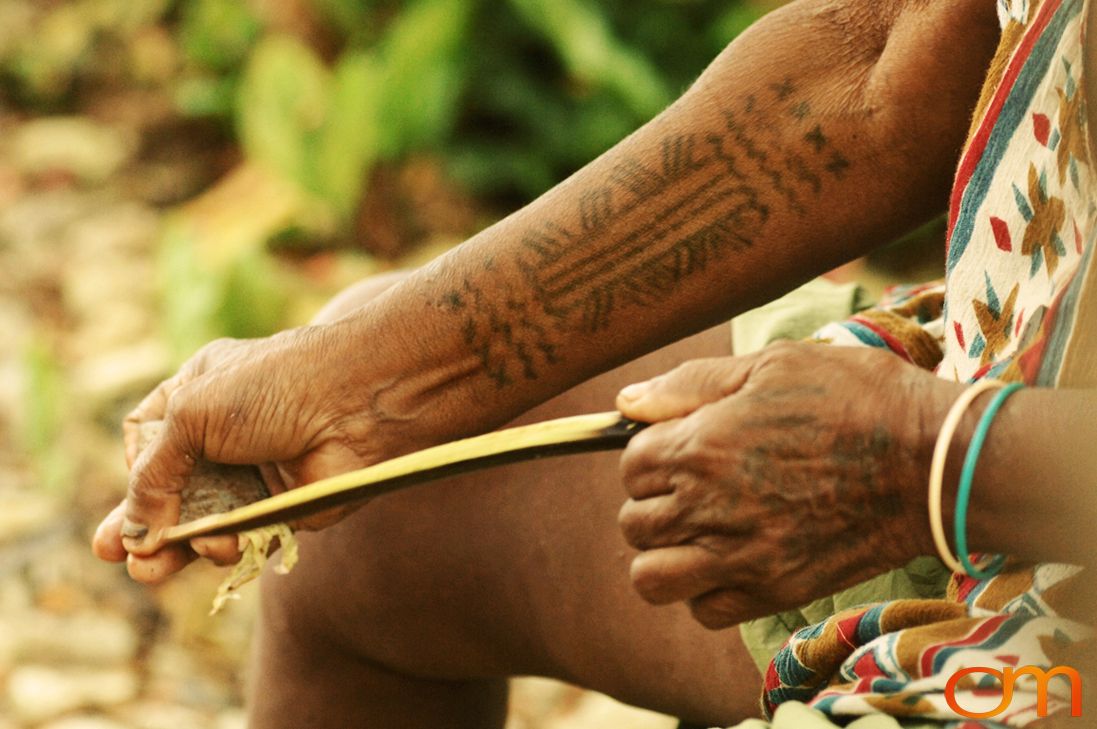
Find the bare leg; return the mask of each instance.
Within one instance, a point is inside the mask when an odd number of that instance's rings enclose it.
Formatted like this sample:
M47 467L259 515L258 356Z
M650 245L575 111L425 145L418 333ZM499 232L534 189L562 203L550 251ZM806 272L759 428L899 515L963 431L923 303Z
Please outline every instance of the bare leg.
M602 691L625 701L702 722L729 724L756 713L760 680L736 629L710 633L693 621L684 606L651 607L638 598L629 585L628 568L633 553L620 536L615 517L625 498L617 474L617 454L607 453L520 464L473 474L384 496L329 530L301 536L301 562L290 576L264 576L263 613L252 672L251 707L253 728L317 726L450 727L500 727L505 711L505 676L521 674L549 675ZM726 326L693 337L590 381L533 410L520 420L527 422L610 408L620 386L668 370L682 360L731 352Z

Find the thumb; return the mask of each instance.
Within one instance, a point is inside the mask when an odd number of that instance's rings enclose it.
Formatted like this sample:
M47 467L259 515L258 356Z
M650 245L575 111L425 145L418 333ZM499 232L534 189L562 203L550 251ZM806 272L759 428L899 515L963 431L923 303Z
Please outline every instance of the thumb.
M616 401L617 409L626 417L643 422L656 422L683 417L705 404L717 401L737 391L747 380L752 367L750 358L726 357L693 360L680 365L669 372L647 381L630 385L621 390Z
M156 539L150 539L158 529L177 523L181 504L181 494L194 467L199 449L194 447L186 436L187 429L179 427L178 419L169 414L162 429L139 454L131 470L127 493L125 515L121 530L124 546L129 553L140 556L147 556L154 552Z

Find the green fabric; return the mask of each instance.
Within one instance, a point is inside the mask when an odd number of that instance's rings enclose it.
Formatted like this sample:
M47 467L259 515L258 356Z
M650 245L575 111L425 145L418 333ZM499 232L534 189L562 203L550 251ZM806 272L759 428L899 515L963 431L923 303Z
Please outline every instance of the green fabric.
M825 324L841 320L866 307L864 290L855 283L839 284L820 278L815 279L774 301L744 313L731 321L733 347L736 354L747 354L761 349L773 341L784 339L803 339Z
M839 610L889 599L943 597L950 575L946 568L934 557L922 557L914 560L904 568L887 573L798 609L740 624L740 630L745 644L760 671L764 673L774 655L796 630L824 620ZM825 324L844 319L866 306L863 290L855 284L836 284L824 279L815 279L775 301L741 315L732 321L733 349L739 355L755 351L778 339L803 339ZM758 725L742 724L742 729L768 725L763 723ZM878 725L870 724L857 729L871 729ZM819 726L833 726L828 723Z
M739 624L744 643L760 671L764 673L776 652L781 648L794 631L822 621L839 611L852 607L892 599L926 599L943 597L951 574L937 558L927 556L914 559L903 568L891 571L827 597L819 599L801 608Z

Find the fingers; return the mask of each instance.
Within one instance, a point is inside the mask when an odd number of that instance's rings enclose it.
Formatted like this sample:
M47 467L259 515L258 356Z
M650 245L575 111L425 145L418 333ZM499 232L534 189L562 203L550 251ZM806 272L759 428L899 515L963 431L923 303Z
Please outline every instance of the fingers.
M641 553L633 560L630 571L630 578L635 590L648 602L659 605L690 599L704 594L720 586L723 571L717 557L711 551L696 545L681 545Z
M645 499L671 493L675 488L670 479L674 464L673 459L673 452L676 448L675 432L677 423L659 423L640 432L632 438L622 453L620 460L620 472L625 490L632 499Z
M233 535L228 536L203 537L190 540L190 548L199 556L209 560L218 566L226 566L235 564L240 560L241 554L239 547L239 539Z
M178 545L170 545L148 556L144 556L131 552L127 558L127 566L129 574L134 580L147 584L158 584L185 567L196 558L196 554L187 547Z
M112 562L120 562L126 559L127 553L122 543L121 531L126 507L124 500L110 512L102 521L97 528L92 541L92 551L100 559Z
M193 453L198 451L185 440L183 431L169 418L163 430L138 456L131 471L124 518L121 528L122 544L129 553L144 557L151 556L155 545L145 540L149 527L166 526L177 523L180 505L180 495L195 464Z
M627 417L644 422L659 422L688 415L704 404L716 401L737 391L747 380L754 362L753 358L721 357L689 361L665 374L644 382L630 385L620 392L616 402L618 410Z
M752 597L750 591L730 588L720 588L687 600L692 616L703 626L711 630L725 629L738 624L749 617L764 614L765 610L759 611L757 600Z
M163 420L166 413L168 400L174 391L184 382L185 374L182 371L162 382L133 409L123 420L123 435L127 465L132 469L136 461L142 445L140 430L142 424L151 421Z

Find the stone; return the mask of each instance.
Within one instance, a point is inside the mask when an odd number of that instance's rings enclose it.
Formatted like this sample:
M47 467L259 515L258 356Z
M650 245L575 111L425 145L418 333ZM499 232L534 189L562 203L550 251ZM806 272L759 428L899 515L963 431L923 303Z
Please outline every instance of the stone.
M584 692L579 702L568 715L556 718L543 724L544 729L598 729L602 727L628 727L632 729L675 729L678 723L674 718L622 704L602 694L594 692Z
M219 714L213 725L213 729L247 729L247 717L246 712L242 709L230 709Z
M40 612L25 612L0 618L0 639L7 635L14 646L14 653L18 659L51 662L63 665L108 666L127 664L135 658L139 645L139 639L129 621L114 615L85 612L70 616L58 616Z
M171 354L166 345L158 339L150 337L127 346L109 350L84 359L74 368L70 378L73 390L88 401L91 406L134 394L143 390L148 393L159 382L170 374Z
M40 729L132 729L126 725L102 716L92 715L73 715L43 725Z
M128 161L136 150L135 139L118 130L83 117L58 117L37 118L19 126L12 135L9 148L12 160L19 170L27 174L42 174L59 171L68 172L85 182L104 182Z
M143 701L128 706L118 713L119 717L125 720L128 729L209 729L210 722L206 714L191 708L165 702Z
M35 491L16 489L0 489L0 544L13 543L48 530L56 523L61 513L60 505L55 498Z
M38 665L25 665L13 670L9 677L7 691L8 704L15 719L29 724L40 723L79 709L105 709L132 701L138 694L138 679L133 670L127 668L105 669L64 669Z

